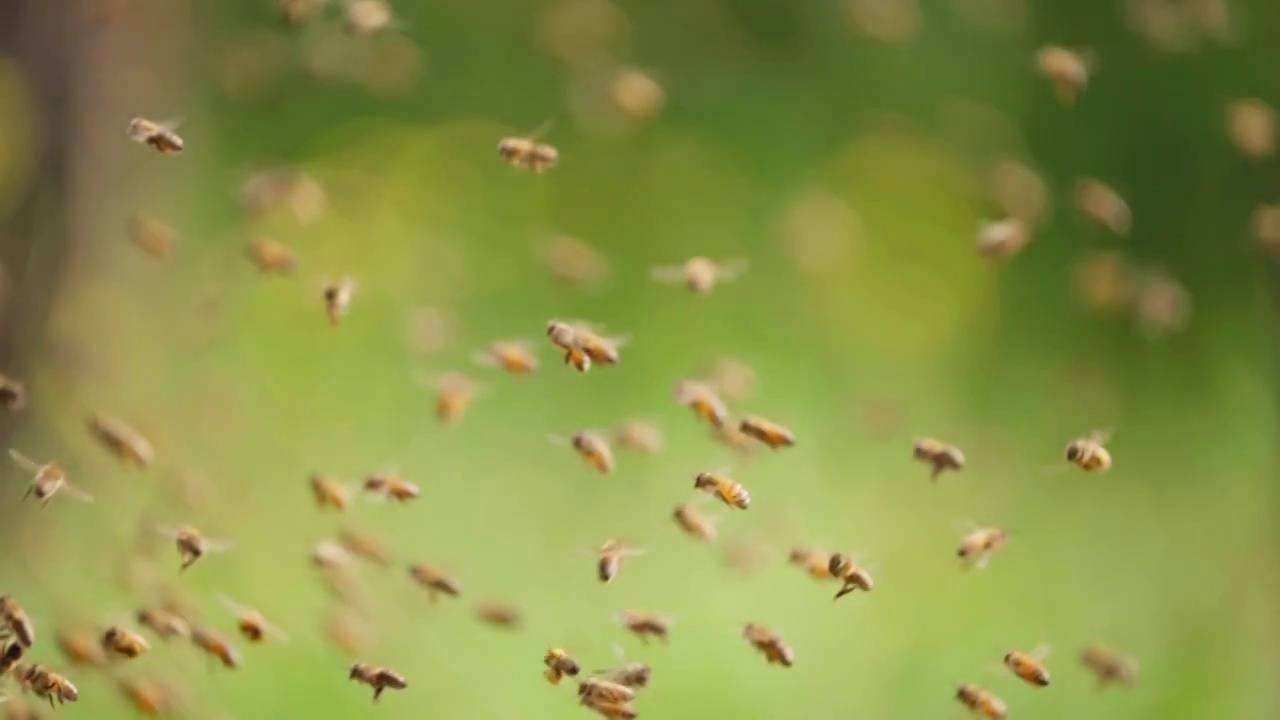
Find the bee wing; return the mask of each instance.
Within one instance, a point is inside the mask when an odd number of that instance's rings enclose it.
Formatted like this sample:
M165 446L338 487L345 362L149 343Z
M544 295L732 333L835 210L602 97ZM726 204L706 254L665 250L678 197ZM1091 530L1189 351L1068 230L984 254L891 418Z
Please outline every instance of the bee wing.
M645 548L634 548L624 547L619 551L621 556L637 556L645 554L646 550Z
M652 267L651 274L652 280L659 283L668 284L674 284L686 282L686 273L683 265L660 265Z
M537 140L550 130L554 126L555 120L553 119L549 119L544 122L533 131L528 134L526 138L532 141Z
M234 615L241 615L251 611L251 609L235 601L224 594L218 594L217 598L222 605L230 612Z
M11 457L18 465L31 472L38 472L42 467L15 449L10 448L9 453Z
M61 490L67 496L81 502L93 502L94 499L92 495L81 489L64 481Z
M1094 430L1088 437L1089 440L1100 445L1105 445L1110 439L1113 433L1112 429L1100 429L1098 430Z
M289 640L289 635L277 626L267 621L263 620L262 625L266 634L272 636L276 641L287 643Z
M174 132L185 123L185 118L181 117L167 119L156 123L155 123L157 127L165 131Z
M223 552L231 549L234 545L233 541L219 538L206 538L205 540L206 552Z
M723 261L717 265L717 273L721 281L730 281L740 276L747 271L750 262L744 258L733 258L728 260Z
M1060 474L1066 471L1070 468L1070 465L1065 463L1055 463L1055 464L1042 467L1041 472L1045 474Z
M1051 653L1051 646L1046 643L1041 643L1030 653L1031 657L1040 662L1047 660Z
M612 336L604 339L611 344L616 348L620 348L630 344L632 339L630 335L623 335L619 336Z
M558 434L549 434L546 436L548 441L554 445L562 447L567 447L572 444L572 440L566 436Z

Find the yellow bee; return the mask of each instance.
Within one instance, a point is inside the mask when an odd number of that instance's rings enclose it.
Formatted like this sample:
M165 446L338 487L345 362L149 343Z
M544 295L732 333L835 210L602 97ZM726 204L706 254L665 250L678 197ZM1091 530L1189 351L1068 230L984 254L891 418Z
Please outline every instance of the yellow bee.
M1081 652L1081 663L1096 676L1098 681L1098 687L1102 688L1117 682L1125 686L1133 685L1136 681L1138 669L1136 661L1119 653L1112 649L1099 645L1090 645Z
M588 703L619 704L633 702L635 695L634 689L601 677L591 676L579 681L578 693L581 702Z
M143 467L150 465L153 460L154 454L151 444L141 433L117 418L102 414L94 413L89 422L90 431L106 448L124 462Z
M252 643L258 643L270 638L278 641L287 642L288 638L287 634L266 620L264 616L256 609L242 605L223 595L219 595L219 600L229 612L236 616L237 629L246 640Z
M428 591L430 602L435 603L441 594L457 598L461 592L460 582L455 578L450 576L433 566L421 563L408 565L409 574L414 581Z
M695 476L695 489L716 497L726 504L732 507L745 510L750 506L751 498L749 493L742 485L728 477L721 472L702 472Z
M1079 208L1088 220L1105 228L1116 236L1124 237L1129 234L1132 224L1132 213L1128 204L1116 190L1102 181L1092 178L1083 178L1075 184L1075 199Z
M203 628L193 627L190 635L193 642L197 647L208 654L229 669L239 668L240 660L238 651L225 639Z
M665 265L655 267L652 272L653 280L662 283L683 283L693 293L701 295L709 294L718 284L732 281L746 271L749 263L744 259L738 258L718 263L706 257L696 256L678 265Z
M676 524L688 535L701 542L713 542L717 536L717 519L704 514L692 503L684 503L676 507L673 513L673 518Z
M1102 472L1110 469L1112 465L1112 456L1105 446L1110 436L1109 431L1095 431L1086 437L1077 439L1068 444L1066 451L1066 460L1086 471L1095 472Z
M369 533L356 531L347 529L340 532L338 541L351 555L385 567L391 564L390 555L381 541Z
M501 369L513 375L521 376L535 373L539 368L538 359L534 353L532 347L527 341L519 340L500 340L492 342L484 351L474 354L472 359L476 364L484 367Z
M176 233L172 228L153 217L142 215L136 215L130 219L128 229L130 238L143 250L155 258L164 259L171 255L175 241Z
M869 593L873 588L873 579L869 570L851 556L841 553L836 553L830 556L828 564L828 570L831 576L842 581L843 585L833 598L837 600L853 591L860 590Z
M442 422L451 423L458 421L466 414L474 400L486 391L486 386L476 382L466 374L458 372L449 372L439 376L431 376L424 374L417 374L418 384L436 391L435 405L437 418Z
M594 469L603 474L613 474L615 467L615 459L611 448L602 434L592 430L581 430L574 433L568 438L556 435L551 435L547 437L553 444L570 446Z
M643 454L653 454L659 452L665 444L665 439L660 429L651 422L638 419L628 419L620 423L614 430L614 439L618 446Z
M546 333L552 343L566 352L565 361L583 373L594 364L607 365L616 365L620 360L620 349L630 341L628 336L607 337L601 334L604 329L591 323L581 321L571 322L553 320L548 323Z
M515 630L521 626L522 620L519 611L512 607L496 603L482 603L475 608L476 615L482 621L495 626Z
M956 696L961 703L973 713L981 716L989 720L1004 720L1007 716L1007 707L1003 701L990 692L971 684L966 683L959 686Z
M322 508L328 507L341 512L346 510L349 504L352 490L351 486L343 483L334 478L320 474L313 474L309 479L310 488L318 506Z
M71 664L79 666L99 666L106 662L106 657L100 643L91 633L63 629L56 634L56 642L61 653ZM4 669L0 666L0 677L4 674Z
M117 687L127 702L141 714L148 716L161 716L173 713L179 704L178 695L174 688L154 680L135 678L118 678Z
M1050 685L1050 675L1043 662L1048 656L1050 651L1048 646L1042 645L1030 653L1015 650L1006 653L1003 659L1003 664L1018 677L1029 684L1038 687L1044 687Z
M594 699L592 696L580 697L579 703L594 711L607 720L635 720L639 715L632 702L612 702Z
M190 637L190 628L186 619L180 614L162 607L144 607L135 614L135 619L138 624L152 631L163 640L167 640L177 637Z
M78 690L68 679L37 664L33 664L22 667L20 672L15 670L19 685L42 698L47 699L51 707L55 707L55 703L75 702L78 698Z
M26 394L25 385L16 379L0 374L0 407L11 412L22 410L26 404Z
M0 649L0 679L11 671L18 667L21 660L25 654L25 647L19 642L14 641L4 644L2 649Z
M994 222L982 222L977 230L976 251L978 256L984 258L1009 258L1019 253L1031 239L1030 231L1025 222L1017 218L1008 218Z
M312 551L312 563L321 569L338 570L349 568L352 562L351 556L345 547L335 540L324 540L317 544Z
M223 552L230 549L234 545L226 540L206 538L201 531L193 526L188 525L173 529L160 529L161 534L171 537L174 541L182 562L179 570L185 570L210 552Z
M1036 55L1036 64L1040 73L1050 80L1060 101L1068 105L1073 104L1079 93L1086 88L1091 75L1098 65L1096 54L1090 50L1074 50L1060 46L1051 45L1041 48Z
M263 273L281 275L291 274L296 268L297 260L292 250L279 241L263 238L257 238L249 245L249 253L252 260Z
M580 673L580 664L564 650L559 648L549 648L544 655L545 670L543 675L551 684L556 685L566 676L575 677Z
M653 613L635 610L622 610L617 617L618 621L629 631L635 634L643 641L647 643L648 638L652 636L665 644L669 641L669 637L673 621Z
M960 471L965 465L965 456L959 448L931 438L923 438L915 441L913 445L913 458L929 465L931 469L930 479L935 481L945 471Z
M149 645L141 635L129 629L117 625L113 625L106 628L100 638L100 643L104 651L112 655L130 659L136 658L150 650Z
M67 481L66 474L62 467L55 461L39 464L31 460L15 449L10 449L9 453L14 461L26 470L35 474L23 498L33 495L43 504L47 504L57 493L62 492L67 496L85 502L90 502L94 499L88 493L73 486Z
M790 552L788 561L803 570L813 578L819 580L827 580L833 578L830 568L830 555L818 549L805 547L795 547Z
M638 556L644 553L644 549L628 548L620 540L611 538L601 545L599 549L592 553L597 557L597 576L600 582L608 583L615 577L620 568L621 562L624 557Z
M551 123L547 122L535 132L523 137L512 136L501 139L498 145L498 153L500 158L513 166L531 171L536 174L541 174L557 165L559 158L558 149L548 144L538 142L538 138L550 128Z
M385 689L393 689L400 690L409 687L406 678L402 675L390 669L361 663L356 663L351 666L349 679L365 684L372 688L374 692L373 697L374 701L378 700Z
M993 554L1003 548L1007 542L1009 534L1006 530L998 528L976 528L962 538L957 554L967 568L975 565L978 569L984 568Z
M334 281L326 278L323 282L321 297L323 301L326 315L331 325L336 326L345 315L349 312L352 300L357 287L354 279L350 276L345 276L339 281Z
M131 119L128 128L128 136L135 142L150 146L162 154L174 154L182 152L184 148L184 140L175 132L180 123L176 121L156 122L139 117Z
M420 488L414 483L400 476L396 470L374 473L366 477L363 485L364 489L373 498L377 500L383 500L389 497L402 503L417 499L420 494Z
M18 601L10 595L0 595L0 638L12 637L24 648L29 648L33 645L36 634L34 624Z
M765 655L768 664L779 664L789 669L794 663L794 651L778 634L762 626L754 624L745 624L743 632L743 636L752 646Z
M740 419L739 426L741 432L775 450L792 447L797 443L794 434L785 427L758 416L747 416Z
M729 411L719 394L707 383L694 380L682 380L675 386L674 395L677 402L691 409L700 420L704 421L714 428L718 429L726 426L729 418Z

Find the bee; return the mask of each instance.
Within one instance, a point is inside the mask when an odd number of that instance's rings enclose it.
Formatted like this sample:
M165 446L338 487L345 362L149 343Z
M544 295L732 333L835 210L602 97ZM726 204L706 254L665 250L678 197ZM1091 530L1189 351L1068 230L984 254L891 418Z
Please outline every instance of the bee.
M405 479L394 471L375 473L367 476L364 482L364 490L377 499L384 499L389 497L403 503L419 498L420 489L416 484Z
M558 165L559 153L555 147L537 140L550 128L551 123L547 122L533 133L523 137L503 137L498 144L498 153L500 158L512 166L528 170L536 174L541 174Z
M1008 531L998 528L979 528L973 530L962 538L957 554L966 567L975 566L980 569L984 568L992 555L1004 547L1008 540Z
M1090 645L1083 650L1080 657L1082 664L1098 678L1098 687L1102 688L1116 682L1128 686L1133 685L1136 681L1138 669L1137 663L1132 659L1121 654L1112 649L1099 645Z
M788 561L792 564L802 569L813 578L819 580L826 580L834 577L830 569L830 555L818 549L803 547L796 547L790 551Z
M112 625L105 629L100 638L100 643L104 651L110 655L133 659L145 654L150 648L144 637L133 631L117 625Z
M590 370L592 363L590 356L585 352L575 347L567 350L564 356L564 363L572 367L580 372L586 372Z
M642 662L626 660L625 654L620 646L614 645L615 654L619 657L621 663L611 668L593 672L592 675L613 683L636 690L646 687L650 682L652 670L648 664Z
M618 72L610 82L610 98L615 107L629 117L636 120L646 120L656 115L664 103L664 93L660 84L646 73L636 69L625 69Z
M544 664L547 668L544 672L544 676L551 684L556 685L566 676L575 677L580 673L580 664L564 650L559 648L549 648L544 655Z
M473 361L477 364L484 367L501 369L513 375L521 376L535 373L539 368L539 362L531 346L527 341L519 340L498 340L490 344L488 348L473 355Z
M173 688L156 681L134 678L118 678L117 687L127 702L141 714L149 716L162 716L174 711L177 705L177 695Z
M353 278L345 275L339 282L328 279L324 279L321 294L326 314L330 324L336 326L345 315L349 312L351 303L356 289L356 284Z
M663 434L657 426L650 422L638 419L628 419L620 423L614 430L614 440L619 446L638 453L647 454L653 454L658 452L663 448L665 441Z
M868 569L863 566L851 556L840 553L831 554L828 564L828 570L831 576L842 581L843 585L833 598L837 600L845 595L858 590L869 592L873 589L873 579Z
M596 249L581 240L564 236L558 236L552 240L546 250L545 261L550 273L556 278L574 286L593 286L601 284L610 273L609 263Z
M597 576L600 582L607 583L611 581L619 571L622 559L626 557L640 556L644 553L644 549L628 548L618 539L611 538L604 543L593 553L597 558Z
M728 477L721 472L701 472L695 476L694 488L708 494L713 495L729 506L744 510L749 508L751 500L750 494L742 485Z
M1089 77L1097 66L1096 54L1089 50L1074 50L1060 46L1051 45L1041 48L1036 55L1036 64L1040 73L1052 82L1059 100L1066 105L1073 104L1078 95L1087 87Z
M977 233L976 244L976 254L982 258L1009 258L1021 252L1031 239L1030 230L1023 220L1016 218L1008 218L998 221L980 223Z
M486 388L465 374L457 372L449 372L436 377L420 373L415 377L419 385L436 391L436 414L438 419L446 423L456 422L466 413L476 397L484 392Z
M317 504L321 508L331 508L338 511L345 511L350 503L351 487L329 476L316 473L309 478L310 487Z
M548 322L546 333L552 343L566 352L565 363L573 366L581 372L588 370L593 364L608 365L616 365L620 360L620 349L630 341L627 336L607 337L601 334L603 329L591 323L552 320Z
M676 384L674 391L675 400L682 405L690 408L699 419L706 422L713 428L721 428L726 426L729 416L729 411L718 393L707 383L694 380L682 380Z
M278 7L285 20L290 24L299 25L312 18L316 13L328 0L278 0Z
M695 539L704 542L713 542L717 536L717 519L704 514L692 503L686 503L676 506L672 517L675 522L686 534Z
M758 416L748 416L742 418L739 423L739 428L741 432L775 450L792 447L796 444L795 436L789 429Z
M585 678L579 682L578 693L580 700L586 704L623 704L633 702L635 695L634 690L627 686L601 677L591 676Z
M744 456L754 455L760 447L753 438L742 432L737 424L731 421L726 421L721 427L712 427L710 433L713 440Z
M1076 439L1069 443L1066 449L1066 458L1068 462L1090 472L1101 472L1109 470L1112 465L1112 456L1105 446L1110 436L1110 431L1095 431L1086 437Z
M361 663L356 663L351 666L349 679L365 684L374 690L373 698L376 702L385 689L394 689L399 690L407 688L408 684L404 676L389 669Z
M589 697L580 697L579 703L596 712L607 720L633 720L638 717L638 712L631 702L611 702L596 700Z
M150 255L159 259L165 259L171 255L175 241L176 233L171 227L152 217L144 215L136 215L130 219L128 227L128 234L135 244Z
M383 566L390 565L391 561L389 554L384 545L376 538L370 534L351 530L344 530L339 534L338 542L352 555Z
M332 570L345 570L351 566L351 556L347 549L337 541L325 540L317 544L312 551L312 563L321 569Z
M1273 154L1276 146L1276 122L1275 113L1269 105L1256 97L1232 101L1227 108L1227 132L1231 141L1241 153L1253 159L1263 159Z
M55 460L42 464L34 462L15 449L9 449L10 456L17 464L26 470L34 473L34 477L30 483L23 499L33 495L45 506L60 491L71 497L84 502L92 502L92 496L70 484L67 480L65 471Z
M11 412L22 410L26 404L26 392L25 385L19 381L0 373L0 407Z
M190 635L194 644L200 649L222 664L225 668L232 669L238 668L240 664L240 657L238 651L228 641L206 629L192 626Z
M397 29L402 27L395 17L389 4L386 0L348 0L345 21L345 27L352 35L365 36L387 29Z
M370 642L370 632L367 625L359 614L349 609L343 608L329 614L324 628L329 638L338 648L342 652L348 656L358 656L366 650Z
M173 529L160 529L161 534L171 537L174 541L181 559L180 570L184 570L209 553L226 551L233 546L231 542L224 540L205 537L202 532L193 526L188 525Z
M259 643L267 639L273 639L278 641L287 642L288 638L287 634L266 620L264 616L256 609L242 605L223 595L219 595L219 600L227 610L236 616L236 623L238 631L248 642Z
M0 702L8 701L6 719L9 720L43 720L45 716L38 710L29 706L15 698L11 699L0 695Z
M1040 645L1035 651L1028 653L1015 650L1005 654L1003 658L1003 664L1018 677L1029 684L1038 687L1044 687L1050 685L1050 675L1043 663L1049 653L1049 647Z
M13 637L24 648L29 648L33 645L36 634L34 624L17 600L10 595L0 595L0 638Z
M186 638L190 636L190 627L188 622L182 614L158 606L156 607L145 607L137 611L135 615L135 621L140 625L150 630L163 640L169 640L177 637Z
M512 607L495 603L485 603L476 606L475 611L478 618L482 621L495 626L515 630L521 626L522 620L519 611Z
M297 264L296 256L289 247L278 241L265 238L258 238L251 242L249 249L250 258L258 267L260 271L266 274L285 275L291 274L296 268Z
M680 283L685 284L690 291L699 295L709 294L717 285L732 281L746 271L748 263L745 259L737 258L718 263L706 257L697 256L677 265L664 265L653 268L652 277L656 282L669 284Z
M122 421L114 417L95 413L89 421L90 431L106 448L124 462L143 467L150 465L154 456L152 447L148 440L140 433Z
M931 469L930 479L934 481L945 471L961 471L965 464L965 456L959 448L931 438L923 438L915 441L913 445L913 458L929 465Z
M47 699L51 707L55 707L55 703L75 702L78 698L78 690L68 679L37 664L33 664L23 667L18 679L20 685L42 698Z
M176 121L156 122L139 117L131 119L128 128L128 136L134 142L150 146L162 154L174 154L182 152L184 148L184 140L175 132L180 123Z
M441 594L457 598L461 592L460 582L455 578L446 574L437 568L421 563L409 565L408 569L411 579L428 591L430 602L435 603Z
M1007 707L1003 701L990 692L971 684L966 683L959 686L956 696L961 703L973 713L981 716L989 720L1004 720L1007 716Z
M100 644L93 635L64 629L58 632L56 636L56 642L60 651L71 664L79 666L97 666L105 663L106 657Z
M25 654L25 648L20 642L12 641L5 644L0 651L0 677L3 677L16 668Z
M617 619L627 630L633 633L646 643L650 635L664 644L669 643L669 637L673 621L652 613L634 610L623 610L618 614Z
M733 358L723 357L716 360L708 369L706 382L723 397L736 401L749 399L754 393L758 382L757 374L750 366L739 360Z
M1076 202L1083 214L1091 221L1105 228L1117 236L1123 237L1129 234L1132 224L1132 213L1128 204L1116 190L1099 180L1085 177L1077 182L1075 188L1075 196Z
M553 444L570 446L593 468L602 474L613 474L615 467L615 460L612 450L604 436L594 430L581 430L572 434L567 440L561 436L551 435L547 437Z
M760 652L764 654L769 664L780 664L788 669L794 665L794 651L781 637L769 629L753 624L745 624L743 632L743 636L750 644Z

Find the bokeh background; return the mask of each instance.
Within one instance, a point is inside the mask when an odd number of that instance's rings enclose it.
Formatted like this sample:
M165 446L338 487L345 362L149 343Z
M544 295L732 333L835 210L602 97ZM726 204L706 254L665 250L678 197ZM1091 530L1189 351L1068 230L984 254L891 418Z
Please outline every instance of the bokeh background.
M1280 712L1273 259L1259 205L1280 202L1278 163L1266 144L1232 134L1229 107L1242 97L1280 103L1280 7L1265 0L1061 3L1044 0L636 1L394 2L397 27L359 37L345 31L338 1L291 26L267 0L8 3L0 69L0 207L4 215L2 372L27 384L28 407L0 418L5 443L38 460L58 459L96 503L20 504L28 473L11 465L0 498L0 590L19 597L40 627L32 658L66 672L82 693L60 716L133 717L109 677L161 678L182 688L188 718L349 717L374 711L323 628L335 605L307 560L313 545L347 527L383 538L396 564L359 569L370 636L358 659L400 669L412 683L375 707L383 717L552 718L577 713L572 690L541 679L541 652L561 644L593 669L614 662L613 644L655 668L636 705L644 717L963 718L954 686L973 681L1001 695L1014 718L1268 718ZM217 593L257 607L290 634L290 643L241 648L241 670L214 668L188 644L154 641L151 654L109 671L70 667L51 642L55 630L126 618L160 586L189 597L212 628L235 631ZM800 438L795 449L744 457L715 442L672 397L672 387L726 356L748 363L759 381L733 408L785 422ZM693 543L669 519L699 471L725 466L752 491L752 509L725 515L716 544ZM659 455L619 454L617 474L603 478L546 435L613 426L627 416L652 419L668 437ZM406 505L357 502L343 515L318 511L305 484L313 471L354 479L392 466L422 486L422 499ZM619 366L576 375L540 337L550 317L589 318L632 338ZM784 561L796 544L864 552L877 572L875 592L841 599ZM650 269L695 255L749 259L749 272L705 298L650 280ZM140 526L187 522L236 544L179 575L171 546L139 550ZM1049 43L1092 50L1099 65L1075 104L1065 106L1036 67L1035 50ZM91 411L118 414L151 438L158 460L145 471L123 466L85 431ZM303 171L323 189L283 211L246 212L243 185L268 167ZM419 378L463 370L487 386L461 423L442 425ZM1099 177L1127 199L1133 230L1121 237L1088 221L1073 193L1080 177ZM1117 646L1141 663L1138 685L1100 693L1075 656L1095 640ZM502 164L495 143L547 123L562 163L541 177ZM954 547L968 522L1011 528L1013 540L983 573L960 573ZM523 379L475 366L470 356L496 338L529 338L545 367ZM1112 473L1055 472L1066 442L1095 428L1114 428ZM590 245L608 267L586 284L566 284L548 271L547 253L563 235ZM1012 215L1034 228L1024 252L1000 262L976 257L978 223ZM134 115L182 119L187 152L170 158L128 141L123 128ZM998 666L1005 651L1051 643L1052 688L1033 691ZM960 444L969 466L931 485L909 444L923 434ZM655 610L677 618L670 646L642 646L610 617L622 607ZM748 620L779 630L798 653L794 669L768 666L739 635ZM464 595L432 605L403 570L406 562L434 562L460 578ZM648 550L601 586L584 551L616 535ZM324 320L320 281L346 274L359 282L351 313L336 329ZM172 255L157 260L130 241L129 220L140 212L170 226ZM261 237L285 243L298 257L292 276L265 275L245 251ZM481 624L472 610L480 602L510 603L525 617L518 633ZM1173 303L1140 300L1153 271L1178 286ZM661 88L616 86L623 68L639 68Z

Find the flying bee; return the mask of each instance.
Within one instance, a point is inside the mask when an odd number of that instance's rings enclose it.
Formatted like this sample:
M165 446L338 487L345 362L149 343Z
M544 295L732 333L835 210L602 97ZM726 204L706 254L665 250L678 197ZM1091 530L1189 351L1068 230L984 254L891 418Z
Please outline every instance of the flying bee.
M386 566L391 564L391 558L386 548L381 541L369 533L351 530L342 530L338 537L338 542L353 556L358 557L378 565Z
M1080 657L1082 664L1096 676L1098 681L1098 687L1102 688L1117 682L1128 687L1136 682L1138 668L1136 661L1119 653L1112 649L1099 645L1090 645L1083 650Z
M15 412L24 408L26 403L26 393L25 384L0 373L0 407L8 411Z
M75 702L78 698L78 690L71 682L61 675L36 664L32 664L23 667L18 679L20 685L40 697L47 699L51 707L68 702Z
M335 326L348 314L356 288L355 280L350 276L344 276L341 280L335 281L326 278L323 282L321 296L324 303L325 312L330 324Z
M597 250L590 245L580 240L565 236L558 236L550 241L545 251L545 261L548 269L554 277L566 283L577 286L599 286L610 273L610 265L607 259Z
M178 637L185 638L190 636L190 625L183 615L163 607L156 606L154 607L145 607L137 611L134 618L138 624L150 630L163 640L168 640Z
M745 624L743 632L743 636L752 646L765 655L768 664L780 664L784 667L791 668L794 662L794 651L778 634L764 627L753 624Z
M712 440L727 447L740 455L749 456L756 454L761 446L749 436L741 431L737 423L727 420L721 427L711 427L710 432Z
M984 568L993 554L1003 548L1007 542L1009 534L1006 530L998 528L976 528L963 537L956 555L963 561L965 569L974 565L979 569Z
M596 676L589 676L579 682L578 694L581 701L593 703L617 704L628 703L634 701L635 693L633 689L619 683Z
M788 561L792 564L802 569L813 578L819 580L832 579L830 555L820 550L806 547L796 547L790 551Z
M6 675L17 667L25 654L25 648L20 642L12 641L5 644L0 652L0 678Z
M713 542L717 536L717 519L703 513L692 503L684 503L676 507L673 513L673 518L676 524L688 535L701 542Z
M555 147L538 141L541 135L551 128L549 121L532 133L524 137L504 137L498 144L498 153L500 158L513 166L540 174L558 165L559 153Z
M368 647L370 643L370 631L366 623L359 613L355 612L348 608L342 608L329 614L325 624L325 631L330 641L343 653L348 656L357 656L363 653Z
M682 380L676 384L674 391L675 400L682 405L690 408L699 419L718 429L726 426L729 416L729 410L719 395L708 383L694 380Z
M959 686L956 696L959 701L973 713L981 716L989 720L1004 720L1007 716L1007 707L1003 701L990 692L971 684L966 683Z
M312 550L312 562L321 569L340 570L349 568L352 562L351 554L342 544L333 540L324 540L317 544Z
M636 690L647 687L650 681L652 670L648 664L637 661L628 661L621 647L615 644L614 651L620 661L619 665L606 669L593 672L592 675L617 684Z
M1042 645L1030 653L1014 650L1005 654L1003 658L1003 664L1018 677L1029 684L1038 687L1044 687L1050 685L1050 675L1043 663L1048 656L1050 651L1048 646Z
M224 595L220 595L219 599L226 609L236 616L237 629L246 640L252 643L259 643L267 639L272 639L283 642L287 642L289 636L283 631L266 620L264 616L258 610L238 603Z
M132 141L150 146L162 154L174 154L182 152L184 148L184 140L175 132L180 123L176 121L156 122L139 117L131 119L128 128L128 136Z
M402 503L417 499L420 494L420 488L414 483L400 476L396 470L370 474L364 481L364 490L374 498L380 500L390 497Z
M367 36L385 30L402 29L403 25L397 20L387 0L348 0L344 23L348 32L356 36Z
M632 702L611 702L598 700L588 696L579 698L580 704L594 711L607 720L635 720L639 715Z
M283 275L291 274L297 267L297 259L294 253L287 245L275 240L264 238L257 238L249 245L249 254L251 259L258 267L260 271L266 274Z
M152 446L143 435L119 419L96 412L89 421L90 431L106 448L124 462L142 467L150 465L154 456Z
M612 337L601 335L604 329L591 323L579 321L571 322L553 320L548 322L546 333L552 343L566 352L565 361L583 373L594 364L605 365L616 365L620 360L620 348L629 343L630 339L626 336L616 336Z
M982 258L1008 258L1017 254L1027 245L1031 238L1030 230L1024 221L1018 218L1008 218L999 221L979 223L976 240L976 254Z
M644 420L636 419L628 419L620 423L614 430L614 440L618 446L641 454L653 454L659 452L665 444L665 439L660 429L652 423Z
M749 508L751 500L749 492L739 483L726 476L721 470L716 472L701 472L695 476L694 488L707 494L715 496L728 506L744 510Z
M1060 46L1051 45L1041 48L1036 55L1036 64L1040 73L1053 83L1058 99L1065 105L1073 104L1079 94L1086 89L1090 76L1097 67L1096 55L1091 50L1074 50Z
M10 456L17 464L34 475L24 496L24 500L33 494L45 506L57 493L62 492L68 496L84 502L92 502L92 496L69 483L64 470L58 462L52 461L42 464L34 462L15 449L9 449Z
M118 678L117 687L127 702L141 714L148 716L162 716L173 712L178 704L178 696L174 688L154 680L135 678Z
M513 375L521 376L535 373L539 368L539 362L529 342L522 340L500 340L492 342L485 350L473 355L473 360L476 364L484 367L501 369Z
M707 370L707 383L723 397L736 401L749 399L753 395L758 383L758 378L756 373L750 366L738 359L727 357L721 357L714 361Z
M415 376L419 385L436 391L435 404L437 418L446 423L452 423L461 419L466 413L475 399L486 391L486 387L465 374L458 372L448 372L438 377L420 373Z
M389 669L361 663L356 663L351 666L349 678L373 688L373 701L378 700L385 689L394 689L399 690L407 688L408 684L404 676Z
M701 295L709 294L717 285L732 281L746 271L748 263L745 259L737 258L718 263L706 257L698 256L689 259L682 264L657 266L652 271L652 276L655 281L668 284L684 283L691 292Z
M100 638L100 643L104 651L110 655L131 659L137 658L150 650L149 645L141 635L133 631L118 625L111 625L104 630Z
M309 479L309 484L316 502L320 508L331 508L340 512L346 510L350 502L352 488L332 477L318 473L312 475Z
M4 702L8 701L7 705L6 720L44 720L45 716L41 710L32 707L28 705L16 698L0 697L0 702Z
M567 439L558 435L549 435L548 438L553 444L570 446L590 466L599 472L605 474L612 474L615 468L615 459L611 448L603 435L593 430L581 430L574 433Z
M593 553L597 558L597 576L600 582L608 583L615 577L619 570L623 558L638 556L644 553L644 549L630 548L625 546L620 540L612 538L607 540Z
M458 580L435 567L427 564L415 563L408 566L409 574L412 580L428 591L430 602L435 603L441 594L457 598L461 592L461 586Z
M495 626L513 630L519 629L522 621L519 611L512 607L495 603L483 603L475 607L476 616L482 621Z
M159 529L160 533L173 539L181 559L180 570L185 570L210 552L224 552L233 546L231 542L224 540L205 537L202 532L193 526L188 525L173 529Z
M642 641L647 643L649 637L654 637L664 644L668 643L671 629L673 622L669 619L653 613L635 610L622 610L617 617L618 621L629 631L638 636Z
M1110 431L1095 431L1086 437L1073 440L1066 448L1066 458L1068 462L1090 472L1101 472L1109 470L1112 465L1112 455L1104 445L1109 439Z
M240 657L238 651L225 639L204 628L192 627L190 636L194 644L200 649L222 664L225 668L232 669L238 668L240 664Z
M566 676L575 677L580 673L580 664L564 650L559 648L549 648L544 655L544 664L546 668L543 675L551 684L556 685Z
M828 570L831 576L842 581L843 585L833 598L837 600L852 592L859 590L869 593L873 588L873 579L869 570L851 556L843 553L836 553L831 555L828 564Z
M136 215L130 219L128 226L128 234L135 244L144 251L155 258L162 259L168 258L171 254L175 243L176 233L172 228L155 218L144 215Z
M930 479L935 481L945 471L960 471L965 465L965 456L959 448L931 438L923 438L915 441L913 445L913 458L931 466Z
M72 664L78 666L98 666L106 662L106 657L101 645L91 633L63 629L56 634L56 642L62 655Z
M746 416L739 421L739 429L745 434L774 450L792 447L797 443L794 434L785 427L758 416Z
M1132 213L1128 204L1116 190L1102 181L1092 178L1084 178L1077 182L1075 188L1075 199L1080 210L1089 221L1108 230L1116 236L1123 237L1129 234L1132 224Z
M0 638L13 637L24 648L29 648L33 645L35 637L35 627L26 612L16 599L7 594L0 596Z
M574 368L579 372L586 372L590 370L592 363L590 356L585 352L577 348L572 348L567 350L564 356L564 363Z

